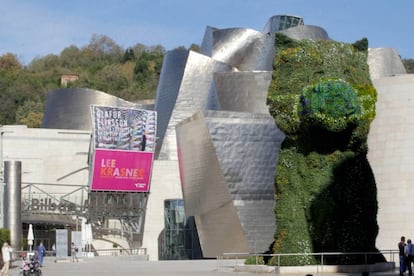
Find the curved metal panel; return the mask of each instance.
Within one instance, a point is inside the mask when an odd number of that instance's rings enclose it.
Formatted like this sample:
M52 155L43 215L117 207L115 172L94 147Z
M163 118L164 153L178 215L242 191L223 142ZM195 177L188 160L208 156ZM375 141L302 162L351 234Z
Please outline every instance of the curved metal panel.
M220 109L225 110L232 111L269 114L268 106L266 104L267 95L272 76L273 71L258 71L248 72L245 71L241 72L219 72L214 74L215 85L219 102Z
M175 129L176 125L183 120L191 116L196 112L200 110L205 110L208 108L208 104L215 101L214 97L216 97L213 85L213 72L228 71L235 69L229 65L192 51L190 51L187 60L179 90L174 107L174 109L171 115L166 132L163 138L163 143L158 158L162 160L177 160L177 147Z
M285 135L276 126L271 115L233 112L216 112L208 111L206 115L206 123L223 173L226 180L226 184L230 194L246 239L247 239L250 252L263 252L268 249L269 243L273 238L275 228L274 205L274 180L280 147ZM275 149L269 152L268 148Z
M221 168L226 170L225 177L234 200L243 199L274 199L274 179L278 153L282 141L286 136L276 127L273 117L267 114L247 113L224 111L205 111L205 121L209 131ZM268 152L269 148L275 149L275 151ZM253 188L250 183L255 183Z
M219 29L209 26L207 26L204 35L203 40L200 47L200 53L205 55L211 57L212 53L213 43L213 32Z
M181 181L186 215L195 217L200 243L204 257L216 256L224 252L248 252L247 240L244 236L241 225L235 209L221 168L202 112L198 112L193 116L184 121L177 126L177 136L179 151L179 158Z
M126 101L116 97L97 90L78 88L68 88L51 91L47 95L44 116L41 127L43 128L62 129L90 130L92 129L90 107L91 104L125 107L139 107L139 105L131 102Z
M273 237L275 226L275 220L273 211L274 203L274 179L280 145L285 136L276 126L271 115L236 112L220 111L207 111L203 113L198 113L177 125L177 141L179 149L179 160L186 214L195 215L204 257L212 257L235 248L226 241L238 242L242 246L246 240L250 251L266 251ZM234 237L228 239L234 230L236 234L239 228L244 235L239 236L239 241L234 241ZM233 203L227 206L229 199ZM269 148L275 149L269 152ZM207 226L202 222L208 222Z
M169 121L175 105L179 90L181 84L188 55L188 50L177 50L179 49L168 52L164 58L158 86L155 107L156 112L157 110L157 131L158 139L156 144L155 159L158 159L159 152L164 139L164 136L168 126Z
M183 197L185 204L186 215L197 215L205 213L218 208L232 201L229 191L226 187L226 181L217 158L217 154L210 137L209 130L206 125L204 115L198 111L195 115L177 125L177 140L179 148L179 162L183 187ZM195 151L198 154L194 155Z
M226 252L250 252L248 242L242 228L236 211L232 202L230 202L224 205L207 213L205 213L195 216L196 225L200 243L204 257L214 258Z
M255 30L243 28L231 28L227 29L223 29L207 30L212 32L212 36L211 49L202 48L204 52L211 53L211 57L216 60L227 63L242 71L263 70L268 71L272 70L272 65L275 52L274 45L274 35L269 33L263 33Z
M330 39L327 32L322 28L317 26L307 25L302 25L300 26L294 27L284 30L280 31L280 32L293 39L300 40L304 39L319 40L330 40Z
M394 76L396 75L407 74L406 70L403 64L399 55L395 49L391 48L368 48L368 60L367 62L369 66L371 79L378 79L384 77Z

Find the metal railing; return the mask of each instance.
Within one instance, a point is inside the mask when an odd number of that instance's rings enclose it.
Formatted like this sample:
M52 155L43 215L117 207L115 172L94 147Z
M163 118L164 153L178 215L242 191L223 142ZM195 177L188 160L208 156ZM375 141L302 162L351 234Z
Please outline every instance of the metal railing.
M105 256L143 256L147 255L147 248L134 248L130 249L118 248L106 249L96 249L81 251L77 253L77 257L88 257L91 253L94 257ZM22 257L26 257L29 253L29 251L22 250L24 251L13 251L12 260L16 261L20 260ZM47 250L45 255L48 257L55 257L55 251ZM68 251L68 258L70 257L70 253ZM35 250L31 252L34 254Z
M147 249L145 248L124 249L122 249L124 248L115 248L111 249L97 249L90 252L93 252L95 256L142 256L147 255Z
M279 274L280 268L287 267L293 267L296 265L282 265L282 258L294 256L298 256L307 257L311 256L315 257L314 259L320 261L312 265L316 271L316 274L323 273L326 268L333 265L327 263L326 259L330 257L344 257L359 256L363 257L363 263L360 263L359 266L366 266L374 264L374 263L370 261L374 255L380 255L384 256L387 262L394 263L399 260L399 250L382 250L378 252L332 252L310 253L286 253L272 254L250 253L241 252L225 253L217 257L217 267L218 271L236 267L238 265L243 264L246 259L253 257L255 257L255 266L263 264L262 258L274 258L277 262L273 261L274 265L263 265L265 266L274 267L273 271L275 274ZM264 272L256 267L253 272L261 273ZM296 267L306 266L306 264L298 263ZM333 266L347 266L338 264Z

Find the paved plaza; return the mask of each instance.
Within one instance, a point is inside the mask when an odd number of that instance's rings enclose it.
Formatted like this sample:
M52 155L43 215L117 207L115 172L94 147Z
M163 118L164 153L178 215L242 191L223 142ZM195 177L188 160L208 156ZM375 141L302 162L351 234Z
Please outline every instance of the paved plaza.
M253 272L235 272L235 265L243 263L243 260L230 260L225 263L219 262L216 260L191 260L169 261L148 261L138 260L133 257L108 257L82 258L77 262L70 262L70 259L66 259L55 262L55 258L51 257L45 257L43 269L42 267L43 276L72 276L77 275L81 276L130 275L169 275L173 276L180 275L193 275L197 276L210 275L230 276L233 275L243 276L250 275L271 275L304 276L309 273L289 273L277 274L274 272L267 273ZM15 261L9 272L9 276L17 276L20 272L20 262ZM361 275L361 273L345 274L347 273L321 273L317 274L313 273L313 275L334 276ZM395 271L376 273L371 273L368 275L383 276L398 275L397 269Z
M105 257L84 258L80 258L78 262L71 262L70 259L65 259L56 261L54 257L45 257L44 264L42 268L42 272L43 276L53 275L64 276L71 276L78 275L83 276L128 275L208 275L255 275L254 273L240 272L234 272L234 267L231 266L218 268L218 264L216 260L199 260L167 261L150 261L138 260L133 257L119 257L103 256ZM15 261L9 272L9 276L17 276L20 272L20 262ZM238 263L243 262L239 259Z

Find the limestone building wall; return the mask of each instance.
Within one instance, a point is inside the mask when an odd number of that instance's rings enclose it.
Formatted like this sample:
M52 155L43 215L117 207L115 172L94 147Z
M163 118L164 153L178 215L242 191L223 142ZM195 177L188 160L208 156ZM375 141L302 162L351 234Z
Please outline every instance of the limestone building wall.
M62 196L67 200L76 204L83 204L82 190L72 193L76 189L88 185L88 165L87 163L90 139L90 132L86 131L72 130L64 130L33 128L28 128L25 126L2 126L1 147L0 152L2 161L21 161L22 165L22 202L23 214L26 208L30 208L31 203L42 202L59 203L58 201ZM49 219L54 220L50 216Z
M373 81L378 94L376 106L376 116L371 125L368 140L369 151L367 156L374 173L377 187L378 213L377 217L379 228L376 244L377 248L382 250L391 249L395 250L400 237L403 235L407 238L414 238L414 220L412 219L413 201L414 157L414 75L406 74L397 76L378 78Z

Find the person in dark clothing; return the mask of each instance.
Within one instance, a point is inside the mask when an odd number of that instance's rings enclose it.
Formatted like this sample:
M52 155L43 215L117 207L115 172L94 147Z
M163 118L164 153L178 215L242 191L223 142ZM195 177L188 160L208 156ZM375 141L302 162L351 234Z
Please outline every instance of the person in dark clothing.
M146 136L144 133L142 136L141 147L141 151L145 151L146 145Z
M404 251L406 257L405 261L405 265L408 270L409 276L412 276L412 269L411 262L413 261L414 251L414 245L412 244L410 239L408 239Z
M399 266L400 276L403 276L403 274L406 270L406 259L405 252L404 252L406 244L405 242L405 238L406 237L402 236L399 243L398 242L399 254Z
M46 254L46 249L42 242L41 242L37 248L38 256L38 261L41 268L43 265L43 259Z

